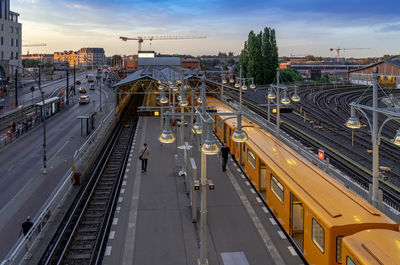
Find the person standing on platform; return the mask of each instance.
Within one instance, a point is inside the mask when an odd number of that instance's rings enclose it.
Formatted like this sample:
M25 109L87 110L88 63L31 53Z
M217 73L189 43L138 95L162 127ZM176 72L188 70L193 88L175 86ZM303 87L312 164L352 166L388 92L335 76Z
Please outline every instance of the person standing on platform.
M29 231L33 225L33 224L30 220L30 216L27 216L26 221L22 223L21 228L19 235L20 237L23 233L24 237Z
M150 152L149 148L148 148L146 143L144 143L144 147L139 153L139 159L142 160L142 173L146 172L147 166L148 158L150 154Z
M226 143L225 142L223 146L220 150L219 157L221 158L222 155L222 171L225 172L226 170L226 166L228 161L228 157L230 152L230 150Z

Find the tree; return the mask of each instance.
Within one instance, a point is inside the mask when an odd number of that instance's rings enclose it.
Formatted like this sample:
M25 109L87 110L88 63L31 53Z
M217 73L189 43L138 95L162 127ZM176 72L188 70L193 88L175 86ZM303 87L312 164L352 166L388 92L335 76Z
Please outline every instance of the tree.
M267 27L263 31L256 35L253 31L250 31L247 42L245 40L244 48L241 52L239 62L239 67L241 67L244 77L253 77L256 84L266 84L271 83L274 79L276 74L276 70L278 66L278 50L275 35L275 30L271 28Z
M233 52L229 52L228 55L228 57L233 57L233 55L234 57Z
M23 59L22 62L23 67L25 68L29 68L38 67L40 63L40 61L39 60L31 59Z
M387 54L385 54L382 58L383 61L389 61L391 56Z
M225 53L219 52L218 55L218 57L227 57L227 54Z
M233 58L229 58L227 61L227 64L231 66L235 63L235 60Z
M308 55L305 57L306 61L315 61L315 57L312 55Z
M284 83L285 82L289 82L302 81L303 79L301 74L295 69L291 68L286 68L288 69L281 69L280 72L281 77Z

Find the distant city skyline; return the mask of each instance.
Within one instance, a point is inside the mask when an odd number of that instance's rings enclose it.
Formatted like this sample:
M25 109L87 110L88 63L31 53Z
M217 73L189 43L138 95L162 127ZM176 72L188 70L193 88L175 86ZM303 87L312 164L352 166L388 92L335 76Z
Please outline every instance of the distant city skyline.
M11 10L20 14L19 20L22 24L22 44L46 43L47 47L37 47L23 48L23 52L38 53L72 50L77 50L83 47L103 47L107 56L122 54L137 54L137 41L122 42L118 36L132 37L137 36L160 35L207 36L208 39L167 41L151 41L145 41L142 45L143 50L154 50L158 53L202 55L214 55L220 52L239 54L251 29L257 33L267 26L276 28L279 56L302 55L328 56L333 57L337 55L328 48L371 48L367 50L351 50L340 53L346 57L357 57L382 56L386 54L399 54L400 32L400 5L394 0L383 0L379 2L368 0L255 0L251 2L240 0L190 0L156 0L152 1L134 0L129 1L115 0L12 0Z

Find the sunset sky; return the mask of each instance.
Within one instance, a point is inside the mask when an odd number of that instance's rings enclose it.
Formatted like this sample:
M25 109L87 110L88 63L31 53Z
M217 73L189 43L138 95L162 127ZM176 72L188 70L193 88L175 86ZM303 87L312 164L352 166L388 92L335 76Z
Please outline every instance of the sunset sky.
M104 47L107 57L116 54L137 54L137 43L134 41L122 42L118 36L178 35L183 36L207 36L207 39L170 41L152 41L151 48L157 52L199 55L208 54L216 54L220 51L239 53L250 30L261 31L266 25L276 29L280 56L311 54L321 56L336 56L328 49L337 47L352 48L369 48L371 49L344 51L343 56L351 57L381 56L385 54L400 54L400 4L394 0L257 0L250 1L236 0L158 0L154 1L130 0L11 0L11 10L20 14L19 20L22 24L23 44L47 43L46 47L29 47L29 53L50 52L68 50L77 50L82 47ZM150 43L145 41L143 45L144 50L150 49ZM27 53L27 48L23 48L23 53Z

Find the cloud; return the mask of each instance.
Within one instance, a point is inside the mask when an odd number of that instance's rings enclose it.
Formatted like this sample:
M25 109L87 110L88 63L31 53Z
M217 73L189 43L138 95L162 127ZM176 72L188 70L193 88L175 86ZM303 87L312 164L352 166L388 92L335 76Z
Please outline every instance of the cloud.
M380 29L378 30L381 32L399 32L400 30L400 24L390 24L392 25L388 25L384 26Z

